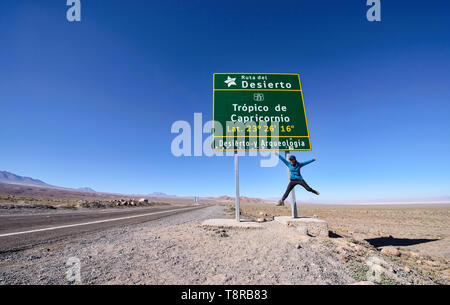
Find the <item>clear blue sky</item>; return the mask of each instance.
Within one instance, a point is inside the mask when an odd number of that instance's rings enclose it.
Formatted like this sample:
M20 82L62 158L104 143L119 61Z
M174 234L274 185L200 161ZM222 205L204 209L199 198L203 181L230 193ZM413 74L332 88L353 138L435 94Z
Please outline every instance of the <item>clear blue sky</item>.
M180 195L218 196L223 194L234 195L233 158L174 157L169 148L175 135L170 132L171 124L179 119L193 122L193 112L202 112L204 121L212 119L212 74L216 72L288 72L301 74L313 151L296 153L299 160L316 157L318 161L304 168L302 173L308 183L319 190L324 200L343 200L443 196L450 195L450 1L382 1L382 22L367 22L365 0L341 1L169 1L82 0L82 23L69 23L66 19L66 0L5 0L0 2L0 100L1 128L0 169L41 179L51 184L69 187L89 186L99 191L146 194L157 191ZM241 159L241 194L253 197L275 197L283 194L287 181L284 165L261 169L259 157L245 157ZM298 200L307 200L311 195L299 190Z

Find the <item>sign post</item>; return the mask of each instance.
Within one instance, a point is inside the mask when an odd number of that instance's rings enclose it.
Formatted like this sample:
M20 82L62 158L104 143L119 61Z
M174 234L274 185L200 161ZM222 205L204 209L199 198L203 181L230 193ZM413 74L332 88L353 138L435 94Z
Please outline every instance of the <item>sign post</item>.
M234 157L235 177L235 191L236 195L235 200L235 207L236 221L240 222L240 202L239 183L239 164L238 153L236 150L234 153Z
M290 193L291 203L292 218L297 218L298 216L297 212L296 199L295 192L295 188L293 188ZM290 151L285 151L285 159L288 160L289 160L290 155ZM290 176L290 172L287 168L288 176Z
M239 190L238 151L286 151L286 157L290 151L306 151L311 150L311 146L301 85L299 74L287 73L215 73L213 77L213 149L217 151L234 151L234 155L236 187L236 220L240 220L239 209ZM295 191L291 192L293 218L297 216Z

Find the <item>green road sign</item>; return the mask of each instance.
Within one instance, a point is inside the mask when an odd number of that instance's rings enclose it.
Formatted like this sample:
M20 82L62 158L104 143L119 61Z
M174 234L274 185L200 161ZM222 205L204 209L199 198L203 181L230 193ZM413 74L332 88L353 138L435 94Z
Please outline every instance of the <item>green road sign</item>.
M270 73L215 73L213 77L213 149L226 151L273 150L311 150L310 140L300 80L300 76L296 74Z

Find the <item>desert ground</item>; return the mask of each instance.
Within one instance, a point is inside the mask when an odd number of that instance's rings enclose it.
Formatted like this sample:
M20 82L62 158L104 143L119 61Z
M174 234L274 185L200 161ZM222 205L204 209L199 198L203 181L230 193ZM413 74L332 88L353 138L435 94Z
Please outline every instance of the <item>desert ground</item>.
M208 228L202 225L203 220L214 218L234 218L233 197L222 196L217 198L201 198L197 209L180 214L133 222L121 223L28 245L27 247L1 251L0 256L0 284L270 284L353 284L357 283L376 284L449 284L450 234L450 205L318 205L298 204L299 216L323 219L329 223L329 237L315 237L273 221L273 216L291 215L290 206L278 207L273 203L253 198L241 198L241 219L260 222L261 229ZM148 209L197 208L191 198L149 198L143 203L139 201L140 196L128 196L117 194L89 193L21 186L0 185L0 222L5 219L42 216L51 219L74 213L96 214L121 213ZM67 281L67 259L74 257L81 261L81 282ZM372 270L378 270L381 277L373 278Z
M391 259L398 261L427 275L434 275L449 280L450 276L449 262L450 256L450 204L416 204L378 205L374 204L368 205L318 205L298 204L297 209L299 217L313 217L326 220L328 222L331 235L361 242L380 251L386 247L385 253L391 251L396 255L389 255ZM291 206L277 207L273 204L249 204L243 203L241 207L241 213L246 217L253 220L270 220L275 216L291 216ZM234 211L234 206L230 204L229 209ZM398 249L397 253L393 248Z
M39 244L23 250L0 253L0 284L266 284L271 285L288 284L353 284L357 283L372 284L448 284L448 280L436 273L427 273L418 267L411 267L388 254L384 254L366 242L343 237L323 238L302 235L297 231L273 221L264 222L261 229L226 229L203 227L202 220L213 218L227 218L232 216L226 205L211 205L195 211L129 226L121 226ZM81 276L79 281L67 280L68 261L74 258L80 261ZM370 266L376 266L382 271L380 279L369 278ZM425 262L432 261L430 257L420 256Z

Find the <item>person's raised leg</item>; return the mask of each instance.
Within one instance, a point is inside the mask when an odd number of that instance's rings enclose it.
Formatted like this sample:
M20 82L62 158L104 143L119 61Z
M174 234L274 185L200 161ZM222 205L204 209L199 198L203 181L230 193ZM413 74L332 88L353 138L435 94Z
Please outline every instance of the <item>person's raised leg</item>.
M301 180L301 182L299 184L303 186L306 190L315 194L318 195L321 193L311 188L306 182L307 181Z
M285 199L287 198L289 194L295 186L297 183L291 181L288 185L286 190L282 198L277 205L278 206L283 206L284 204Z

